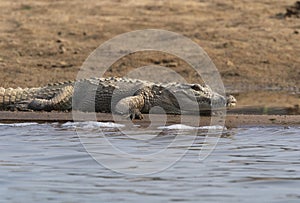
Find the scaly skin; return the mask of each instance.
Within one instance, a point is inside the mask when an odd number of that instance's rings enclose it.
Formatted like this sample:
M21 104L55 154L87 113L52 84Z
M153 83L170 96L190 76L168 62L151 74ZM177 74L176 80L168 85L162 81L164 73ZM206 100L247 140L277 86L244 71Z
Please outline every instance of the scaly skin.
M237 100L231 95L227 96L226 98L211 90L208 86L204 86L197 84L184 84L174 83L158 84L151 82L140 80L125 78L116 78L92 78L79 80L74 82L70 81L52 84L43 87L33 88L18 88L14 89L10 88L6 89L0 87L0 110L47 111L68 111L72 109L91 112L111 112L128 115L132 118L143 119L142 113L148 113L153 107L158 106L162 108L168 114L195 114L205 110L209 110L213 108L223 108L227 106L235 106Z
M5 89L5 88L0 87L0 110L43 110L47 111L56 110L68 110L71 103L67 106L67 98L72 98L73 88L73 82L69 81L67 82L51 84L44 87L30 88L15 88L17 89L9 88Z

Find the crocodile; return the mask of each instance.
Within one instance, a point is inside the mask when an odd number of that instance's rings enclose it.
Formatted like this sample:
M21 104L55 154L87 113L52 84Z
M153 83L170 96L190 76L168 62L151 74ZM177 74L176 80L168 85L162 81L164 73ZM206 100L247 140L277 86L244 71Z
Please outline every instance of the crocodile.
M235 106L237 101L233 95L223 96L213 91L210 87L206 85L183 83L156 83L142 80L127 78L111 77L109 78L94 78L82 79L75 81L68 81L50 84L42 87L26 88L4 88L0 87L0 110L38 111L65 111L76 110L90 112L110 112L127 116L133 119L143 119L142 113L149 113L153 109L163 110L166 114L194 114L214 108L223 108Z

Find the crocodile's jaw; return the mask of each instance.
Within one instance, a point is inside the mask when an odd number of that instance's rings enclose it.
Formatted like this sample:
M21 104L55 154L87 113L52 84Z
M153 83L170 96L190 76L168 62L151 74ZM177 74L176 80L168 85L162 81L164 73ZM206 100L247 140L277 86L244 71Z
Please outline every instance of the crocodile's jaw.
M193 90L189 91L183 91L180 97L183 102L180 103L184 104L182 110L191 112L194 111L199 111L203 110L216 109L228 107L232 107L236 106L237 102L236 98L234 96L230 95L229 95L225 97L217 93L211 91L210 93L209 90L206 94Z
M224 108L226 105L226 99L222 96L218 94L215 93L211 95L207 96L197 94L196 97L193 91L187 92L186 90L184 91L177 91L175 94L173 91L173 95L172 97L168 97L168 101L167 98L163 103L162 107L163 106L167 113L177 112L177 114L196 114L204 110L211 110L215 108ZM167 97L161 97L162 100Z

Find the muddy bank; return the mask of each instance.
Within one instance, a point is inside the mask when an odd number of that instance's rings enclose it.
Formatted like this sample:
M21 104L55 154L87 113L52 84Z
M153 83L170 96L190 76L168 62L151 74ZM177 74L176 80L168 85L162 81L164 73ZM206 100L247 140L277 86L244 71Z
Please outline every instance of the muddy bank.
M133 123L141 126L142 127L147 127L151 124L152 127L159 127L164 125L166 120L166 125L177 124L183 124L193 126L225 125L228 128L247 126L286 126L284 127L293 126L300 126L300 115L253 115L233 114L229 114L225 117L218 120L219 119L214 118L212 123L212 117L202 116L200 117L200 121L197 125L194 120L199 120L199 117L190 115L185 115L182 117L178 115L169 115L166 117L163 115L151 115L151 121L149 115L145 114L143 120L134 120ZM68 112L10 112L0 112L0 123L8 123L31 122L36 122L40 123L49 122L64 122L73 121L72 113ZM97 121L104 122L115 122L115 118L111 114L105 113L97 113L96 115ZM127 119L121 118L117 123L123 123L127 125L132 123ZM85 114L82 118L88 117L93 114ZM86 121L85 119L80 121Z

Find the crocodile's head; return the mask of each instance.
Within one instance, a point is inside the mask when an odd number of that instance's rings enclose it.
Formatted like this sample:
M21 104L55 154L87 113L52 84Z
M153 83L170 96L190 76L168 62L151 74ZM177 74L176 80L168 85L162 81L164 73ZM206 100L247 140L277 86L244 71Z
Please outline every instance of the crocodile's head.
M209 110L218 109L226 107L231 107L235 106L237 102L234 96L230 95L225 97L217 93L212 91L212 89L208 86L203 86L199 84L173 84L168 86L164 96L161 98L165 98L165 101L163 101L163 105L165 109L173 109L174 112L177 111L181 113L190 113L205 110Z

